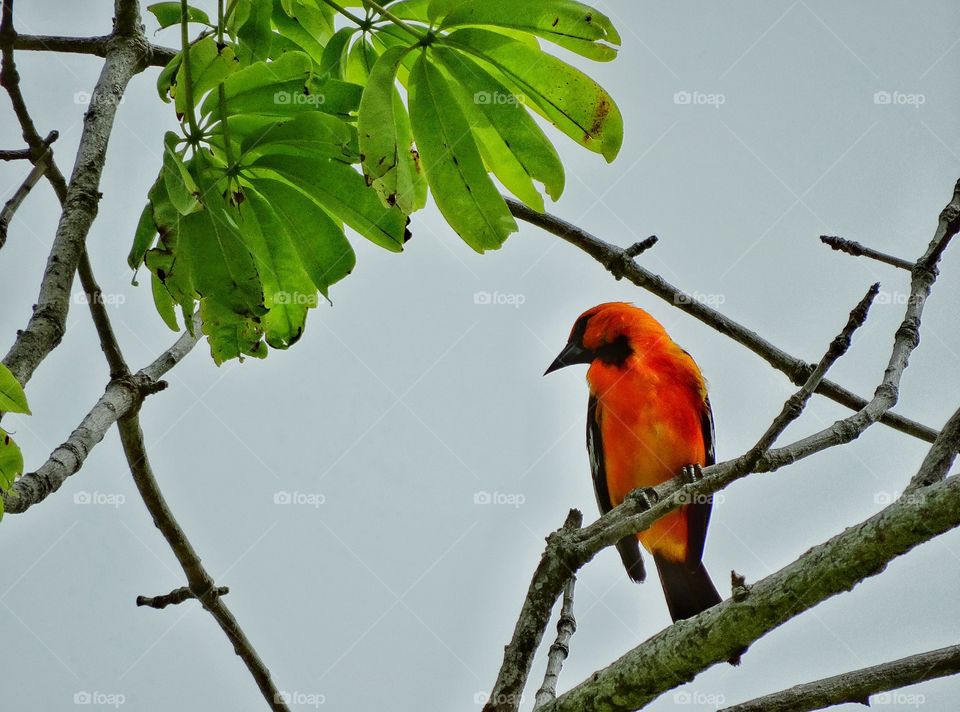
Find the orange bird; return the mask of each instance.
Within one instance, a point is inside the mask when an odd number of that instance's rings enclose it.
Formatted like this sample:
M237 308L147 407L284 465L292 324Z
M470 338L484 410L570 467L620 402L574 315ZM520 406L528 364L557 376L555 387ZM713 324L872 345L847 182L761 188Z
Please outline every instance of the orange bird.
M566 346L544 374L572 364L588 363L589 397L586 436L596 496L602 514L621 503L633 489L652 487L672 478L691 467L715 463L713 418L704 379L692 357L672 340L661 324L645 311L627 303L604 303L584 312L575 323ZM640 583L646 578L638 542L654 557L672 620L686 619L722 601L701 560L712 503L710 496L685 505L658 519L646 530L621 540L616 544L629 578Z

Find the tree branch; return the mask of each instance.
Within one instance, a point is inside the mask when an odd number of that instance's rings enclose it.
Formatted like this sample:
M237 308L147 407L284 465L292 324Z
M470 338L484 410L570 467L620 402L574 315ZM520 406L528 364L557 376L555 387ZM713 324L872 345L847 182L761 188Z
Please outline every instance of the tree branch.
M911 272L914 265L910 261L883 253L879 251L864 246L857 242L840 237L821 235L820 240L834 250L854 256L863 256Z
M86 114L75 165L65 197L65 206L60 219L41 285L39 297L26 329L18 333L17 339L3 361L22 385L26 384L40 363L60 342L64 332L74 274L81 260L85 240L96 213L100 195L98 190L106 155L106 151L117 107L129 80L144 68L149 50L140 25L139 4L132 0L115 0L115 30L108 43L104 65L94 90L89 109ZM12 8L12 0L4 0L4 9Z
M156 609L162 609L172 605L178 605L188 600L194 600L196 597L189 587L181 587L174 590L169 593L154 597L138 596L135 603L139 607L148 607ZM230 592L228 587L218 587L210 591L210 594L218 597L226 595Z
M100 57L105 57L111 36L77 37L36 35L17 35L13 48L19 50L85 54ZM149 55L146 64L156 67L164 67L175 57L178 51L174 49L154 44L148 44Z
M960 646L950 646L936 650L930 651L812 682L797 685L789 689L726 708L721 712L807 712L845 703L857 703L869 706L869 699L871 695L958 673L960 669Z
M617 278L623 277L734 340L762 358L773 367L782 372L797 386L802 385L814 367L787 353L740 324L686 294L657 275L640 266L619 247L605 242L576 226L548 213L538 213L512 198L504 196L508 206L515 217L537 226L561 238L590 255ZM938 434L935 430L892 412L887 412L881 417L881 422L902 432L932 443ZM867 401L832 381L823 380L816 392L852 410L860 410L867 405Z
M576 630L576 622L573 611L574 592L576 580L576 576L570 576L565 586L560 616L557 625L557 639L550 647L543 684L537 692L533 709L537 710L556 698L556 691L560 672L565 661L569 655L569 643Z
M143 441L143 436L137 412L133 411L120 419L118 424L121 440L130 470L141 496L157 527L171 548L182 568L187 579L189 591L213 617L231 642L237 655L243 660L271 709L287 712L288 708L281 694L272 681L270 672L259 656L236 619L223 601L218 588L166 503L149 463Z
M157 391L165 385L159 379L185 357L196 344L200 335L199 326L195 325L193 336L188 330L166 351L150 364L132 376L111 380L102 396L65 442L55 449L40 468L17 479L8 491L2 493L6 513L22 513L57 490L68 477L79 471L92 448L97 445L115 422L138 407L145 395Z

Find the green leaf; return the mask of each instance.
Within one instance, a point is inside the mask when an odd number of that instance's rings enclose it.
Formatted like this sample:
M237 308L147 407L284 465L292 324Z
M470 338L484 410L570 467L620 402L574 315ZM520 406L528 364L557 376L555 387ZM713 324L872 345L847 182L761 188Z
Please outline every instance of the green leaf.
M339 118L319 112L297 114L289 120L273 120L264 117L238 116L229 121L232 136L240 139L240 149L243 156L271 153L285 153L293 155L308 155L315 158L333 159L351 163L356 162L358 149L355 130Z
M151 274L151 288L155 306L164 323L173 331L179 331L179 327L174 309L175 303L173 299L162 281L158 278L156 274Z
M251 356L258 358L265 358L267 354L266 346L262 341L262 330L257 320L237 313L218 301L211 299L202 299L199 308L203 332L207 335L212 357L218 366L230 359Z
M192 286L199 297L221 302L239 314L248 315L259 315L264 313L262 290L257 270L234 221L214 188L210 189L211 197L205 203L206 209L197 211L183 217L180 223L177 249L178 257L188 262Z
M194 211L199 205L196 196L198 189L186 166L174 148L179 138L174 132L167 132L164 142L165 146L161 174L163 178L166 192L171 202L178 212L185 215Z
M493 153L494 171L503 184L522 200L538 210L543 211L543 204L538 194L531 203L524 195L529 195L530 190L521 175L516 175L518 165L523 174L542 183L553 200L557 200L562 193L565 180L563 164L555 148L521 103L521 98L510 92L506 86L466 55L436 46L433 51L435 57L467 95L465 109L475 133L481 135L480 144Z
M192 94L195 102L200 101L201 97L215 87L239 67L231 47L219 47L214 37L208 36L191 45L190 51L191 77L193 81ZM175 108L179 116L185 115L191 109L186 104L186 92L178 90L175 95ZM183 64L177 71L176 83L178 88L183 86L185 80Z
M355 42L349 51L345 77L348 81L363 85L367 82L370 72L378 57L377 53L372 44L364 37Z
M135 232L134 241L127 259L128 264L134 271L142 265L145 253L152 245L157 234L157 227L153 215L153 208L149 201L141 213Z
M182 60L182 53L178 52L164 68L158 77L157 82L157 90L160 97L165 103L169 103L175 96L176 88L176 78L178 74Z
M251 171L261 176L264 169L278 175L303 191L331 213L348 224L359 233L376 244L395 252L402 251L406 235L405 230L408 219L398 208L386 208L365 183L362 176L349 166L338 161L316 160L301 156L267 154L256 159L251 165Z
M240 206L240 222L245 242L256 262L263 286L265 305L269 309L262 322L267 343L272 347L284 349L294 344L300 337L305 327L307 311L318 304L319 295L316 287L304 269L292 239L269 202L254 189L245 190L246 199Z
M22 454L19 448L16 444L4 430L0 427L0 489L6 491L12 486L16 479L23 471L24 463ZM2 498L0 498L0 503L2 503Z
M389 206L396 205L407 215L424 205L426 186L417 155L411 152L412 138L408 117L395 87L397 68L409 50L405 47L391 47L379 58L374 66L361 98L358 121L359 145L363 170L369 182L385 204Z
M145 8L156 17L161 29L179 24L182 16L181 3L177 1L172 2L161 2L150 5ZM187 6L187 16L188 22L203 24L212 27L209 17L205 11L195 7Z
M326 45L320 62L319 71L324 78L330 78L343 79L349 41L358 28L352 27L344 27L337 31Z
M469 125L443 75L421 53L411 73L409 86L411 121L416 142L427 170L427 178L437 204L447 221L469 246L479 252L500 247L508 235L517 230L517 226L505 203L488 175L471 133Z
M271 26L273 11L271 3L260 0L244 0L245 11L242 22L238 22L237 28L234 33L238 40L238 51L241 59L246 66L256 61L266 60L270 55L275 35Z
M21 385L6 366L0 363L0 412L9 412L30 414L30 412L25 394Z
M623 124L619 109L608 93L588 76L553 56L533 49L501 34L481 29L461 29L437 41L470 53L488 63L511 81L551 123L583 146L604 156L609 163L615 158L622 144Z
M515 29L534 34L572 51L598 61L609 61L615 58L621 39L609 18L590 6L573 0L478 0L466 0L446 15L440 25L442 29L466 25L488 25Z
M272 62L257 62L233 74L224 81L224 93L231 114L252 113L260 113L260 108L289 112L288 108L282 106L285 102L275 100L275 96L290 88L291 84L301 92L312 72L312 63L309 56L301 52L291 52ZM218 107L218 98L211 96L204 101L200 108L201 117L208 115Z
M428 23L430 20L428 13L428 7L430 4L430 0L402 0L399 2L390 3L388 8L392 14L401 19L418 21Z
M355 265L355 255L341 228L319 205L285 181L262 178L255 181L255 189L273 209L275 215L289 237L299 257L304 270L318 290L325 296L329 296L329 287L349 274Z
M274 0L273 22L281 36L292 41L307 53L318 65L322 60L325 44L333 34L333 27L325 13L305 3L291 3L289 11L282 9L280 0Z

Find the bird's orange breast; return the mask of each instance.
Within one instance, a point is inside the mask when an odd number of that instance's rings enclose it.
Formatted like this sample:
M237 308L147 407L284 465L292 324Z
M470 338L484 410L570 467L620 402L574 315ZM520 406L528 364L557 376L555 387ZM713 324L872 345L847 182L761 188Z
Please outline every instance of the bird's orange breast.
M631 356L623 366L614 366L595 361L588 371L588 383L598 402L597 412L603 445L607 485L612 505L616 506L633 490L640 487L652 487L677 476L685 465L705 463L705 447L702 421L705 387L698 369L689 356L677 347L676 352ZM687 510L683 507L656 521L649 529L637 534L641 544L650 552L675 561L686 560L688 544Z

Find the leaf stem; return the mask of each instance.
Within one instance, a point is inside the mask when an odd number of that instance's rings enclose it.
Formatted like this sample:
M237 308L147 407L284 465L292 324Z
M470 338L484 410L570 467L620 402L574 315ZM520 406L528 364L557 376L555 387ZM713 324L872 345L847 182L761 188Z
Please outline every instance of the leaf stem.
M191 133L190 142L194 143L199 139L200 133L195 114L193 90L190 68L190 45L188 31L188 7L187 0L181 0L181 27L182 61L185 78L186 114Z
M428 33L423 33L417 30L396 16L388 10L373 0L362 0L365 7L373 9L386 19L389 20L419 40L424 40L428 37Z
M347 10L332 0L323 0L324 3L335 10L340 14L346 17L356 24L362 27L368 23L365 20Z

